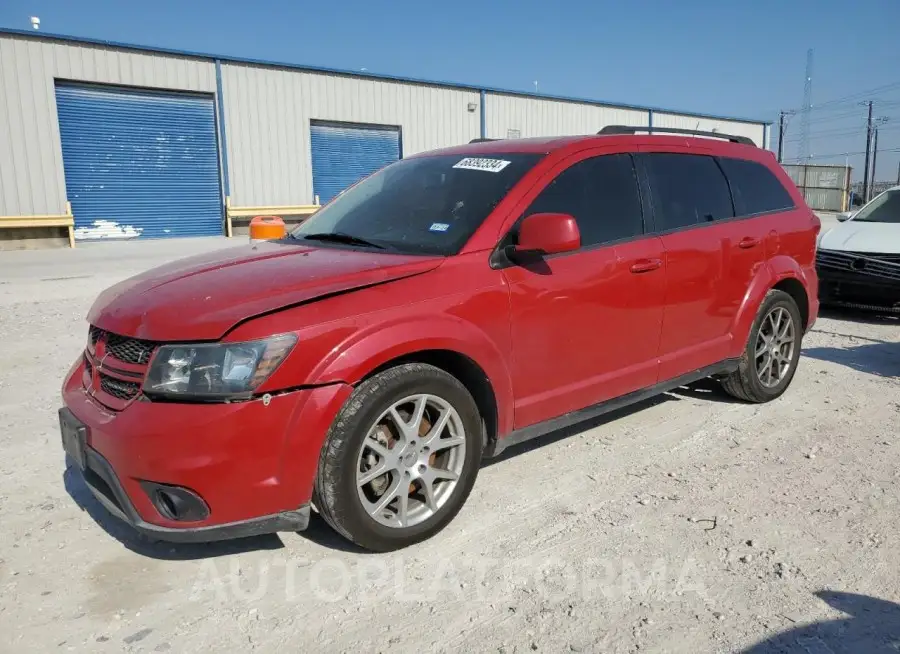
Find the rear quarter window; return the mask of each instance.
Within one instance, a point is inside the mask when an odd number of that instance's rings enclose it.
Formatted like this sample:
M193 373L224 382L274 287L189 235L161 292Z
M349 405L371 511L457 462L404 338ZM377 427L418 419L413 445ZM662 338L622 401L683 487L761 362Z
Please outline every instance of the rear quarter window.
M789 193L771 170L764 165L753 161L729 158L720 158L719 162L730 183L734 199L736 215L745 216L792 209L795 205Z

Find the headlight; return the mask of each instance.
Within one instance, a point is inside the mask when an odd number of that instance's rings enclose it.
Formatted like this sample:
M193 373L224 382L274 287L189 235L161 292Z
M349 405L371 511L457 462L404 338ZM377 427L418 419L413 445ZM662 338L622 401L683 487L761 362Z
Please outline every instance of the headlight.
M194 397L204 399L224 399L234 397L249 397L255 389L267 379L287 356L297 339L295 334L284 334L262 340L238 343L199 344L189 345L166 345L159 347L153 357L143 389L148 395L165 395L177 397Z

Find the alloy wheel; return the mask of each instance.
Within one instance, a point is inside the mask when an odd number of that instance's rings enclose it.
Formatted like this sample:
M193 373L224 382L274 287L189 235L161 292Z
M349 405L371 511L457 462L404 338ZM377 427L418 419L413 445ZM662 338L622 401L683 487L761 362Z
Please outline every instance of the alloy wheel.
M358 455L356 483L359 498L368 515L382 525L397 528L411 527L432 517L450 498L462 473L466 455L466 436L462 421L456 410L445 400L432 394L420 394L407 397L393 404L377 419L367 434Z
M789 311L781 306L776 306L766 315L759 328L755 350L755 364L757 376L761 384L769 389L778 385L790 371L793 359L795 344L795 328L794 321Z

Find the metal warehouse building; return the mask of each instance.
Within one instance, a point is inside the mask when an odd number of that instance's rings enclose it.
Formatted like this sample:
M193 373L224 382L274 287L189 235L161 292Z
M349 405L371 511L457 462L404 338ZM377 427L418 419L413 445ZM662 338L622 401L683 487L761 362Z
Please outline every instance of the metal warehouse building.
M428 81L258 61L0 29L0 248L39 246L51 242L117 238L150 238L231 234L255 214L305 215L363 176L396 159L422 151L465 143L479 137L502 138L593 133L608 124L690 128L748 136L760 146L767 147L768 125L764 122Z

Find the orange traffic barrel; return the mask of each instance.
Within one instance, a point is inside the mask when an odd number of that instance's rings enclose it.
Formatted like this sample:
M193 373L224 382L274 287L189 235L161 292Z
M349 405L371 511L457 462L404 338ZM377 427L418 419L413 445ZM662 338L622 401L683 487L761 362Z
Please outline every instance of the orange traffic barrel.
M252 218L249 226L250 242L253 243L284 238L286 234L286 229L284 221L280 217L274 216L257 216Z

